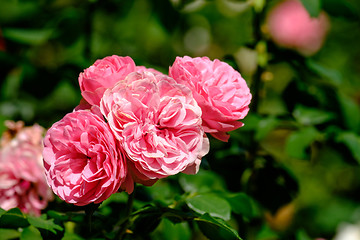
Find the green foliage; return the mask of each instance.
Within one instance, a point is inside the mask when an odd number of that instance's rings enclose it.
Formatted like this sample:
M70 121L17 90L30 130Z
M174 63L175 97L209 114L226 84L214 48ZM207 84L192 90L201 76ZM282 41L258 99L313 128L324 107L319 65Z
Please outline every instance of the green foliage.
M21 212L18 208L14 208L7 211L0 209L0 233L2 233L0 236L3 237L4 235L4 239L12 239L20 236L20 239L30 240L31 239L42 239L41 231L46 235L48 235L47 232L55 233L63 231L63 228L57 224L54 223L54 219L47 219L47 215L43 214L42 216L36 217L30 215L26 215Z
M230 220L231 209L229 203L225 200L222 198L212 194L200 194L193 197L186 198L186 202L189 207L190 208L196 212L200 214L203 214L208 213L212 216L221 218L225 220Z
M301 0L302 3L305 7L309 13L311 17L317 17L319 15L321 8L321 0Z

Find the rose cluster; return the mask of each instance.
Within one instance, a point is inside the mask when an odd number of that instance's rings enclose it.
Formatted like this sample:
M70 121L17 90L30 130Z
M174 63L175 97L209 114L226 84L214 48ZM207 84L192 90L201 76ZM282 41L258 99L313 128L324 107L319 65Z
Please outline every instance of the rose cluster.
M244 125L239 120L246 116L251 98L250 90L241 75L226 63L218 60L211 61L207 56L202 58L178 57L169 69L169 75L141 66L136 66L132 58L113 55L98 60L91 66L80 73L78 80L83 98L78 106L50 128L45 136L43 156L47 182L55 193L66 202L81 206L91 203L100 203L116 192L122 190L131 193L134 187L134 182L150 186L158 180L178 173L195 174L199 169L201 158L209 152L209 142L206 133L222 141L227 141L230 136L226 133Z
M17 207L25 213L40 215L41 210L47 206L48 201L53 200L53 195L46 182L42 160L42 153L43 147L42 138L45 131L41 126L37 125L29 127L24 127L24 122L18 122L6 121L7 131L5 131L1 139L0 152L0 207L7 210Z

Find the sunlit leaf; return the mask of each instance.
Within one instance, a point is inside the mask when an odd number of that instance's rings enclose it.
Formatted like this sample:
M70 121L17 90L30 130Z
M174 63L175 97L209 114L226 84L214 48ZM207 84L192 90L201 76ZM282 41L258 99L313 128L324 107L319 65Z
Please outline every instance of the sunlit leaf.
M56 230L62 231L63 229L62 227L54 223L54 219L45 219L41 217L38 217L28 216L29 223L33 226L37 228L41 228L52 232L56 234Z
M221 218L225 220L229 220L230 218L231 212L231 208L228 202L224 199L220 197L213 194L201 194L186 199L186 202L189 207L196 212L201 214L208 213L212 216Z
M0 229L0 235L2 240L6 240L15 239L19 238L20 234L20 232L14 229Z
M25 228L24 228L22 232L21 233L20 240L41 240L43 239L38 229L33 226L29 226Z

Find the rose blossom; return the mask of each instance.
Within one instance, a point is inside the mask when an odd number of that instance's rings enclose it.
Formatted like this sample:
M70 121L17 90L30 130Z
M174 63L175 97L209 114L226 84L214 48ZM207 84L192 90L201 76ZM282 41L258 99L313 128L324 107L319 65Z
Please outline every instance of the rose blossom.
M89 104L98 106L101 98L103 94L107 88L112 87L119 81L124 79L128 74L135 71L136 67L134 61L129 57L122 57L114 55L97 60L93 65L86 69L80 74L78 79L81 91L83 97Z
M52 193L46 182L42 160L42 136L44 129L38 125L24 128L23 122L17 122L7 121L6 124L10 129L4 133L2 140L6 139L6 141L2 141L2 147L0 150L0 207L6 210L17 207L25 213L30 213L36 215L40 215L42 209L46 208L48 201L53 199Z
M80 206L92 203L100 203L106 199L112 194L118 191L121 184L125 184L125 180L127 172L127 168L123 153L119 147L116 140L109 127L100 117L86 110L80 110L67 114L64 118L57 122L48 130L44 140L45 147L43 152L45 171L48 183L52 189L59 197L67 202Z
M162 74L164 74L152 68L148 68L144 66L136 66L135 71L141 73L146 72L144 71L150 72L156 75Z
M238 121L246 116L249 110L248 106L251 99L250 91L245 81L241 76L239 72L235 71L231 66L224 62L217 60L212 61L206 57L201 57L193 58L186 56L182 58L178 56L173 65L169 70L169 76L173 78L179 83L185 84L192 90L194 97L202 110L202 118L205 131L209 133L218 139L226 142L230 136L225 132L232 131L244 125Z
M275 6L269 13L267 19L267 27L270 35L274 42L280 46L296 50L302 54L307 56L312 55L318 51L322 46L329 27L329 21L327 16L323 10L318 17L312 18L299 0L286 0Z
M124 148L129 159L129 167L135 181L149 186L159 179L182 172L194 174L198 171L200 160L209 150L209 144L201 125L201 110L192 96L191 91L183 85L176 84L174 80L163 74L157 75L147 71L131 73L123 82L118 83L115 87L105 92L100 104L100 108L107 121Z

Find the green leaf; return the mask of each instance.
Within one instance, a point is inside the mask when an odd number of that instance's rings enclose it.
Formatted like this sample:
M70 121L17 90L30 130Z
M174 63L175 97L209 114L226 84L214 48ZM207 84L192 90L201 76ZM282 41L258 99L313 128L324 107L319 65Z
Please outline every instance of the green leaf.
M169 220L165 218L163 218L160 224L155 231L153 235L152 239L161 239L182 240L190 240L191 238L191 232L190 230L187 222L177 223L175 224Z
M18 96L19 90L20 87L22 82L23 76L23 68L19 67L11 71L6 77L4 82L1 87L1 90L2 96L4 99L15 98Z
M260 230L256 233L256 240L266 240L279 239L279 238L278 234L267 225L263 225Z
M21 233L20 240L42 240L42 238L41 234L38 229L37 230L34 226L30 226L28 227L23 229L23 231Z
M320 0L301 0L302 3L312 18L313 17L317 17L319 14L321 10L321 4Z
M319 64L313 60L311 59L307 59L306 62L307 66L313 71L320 76L324 77L331 81L332 84L336 86L339 86L342 82L343 84L343 77L341 73L338 70L326 67Z
M40 3L41 2L33 1L1 1L0 14L0 22L3 24L21 20L25 18L30 18L30 17L41 9L39 5Z
M68 233L70 232L65 231L64 236L61 240L83 240L83 238L81 238L81 237L74 233Z
M235 193L237 194L232 194L226 197L227 200L230 204L232 211L245 217L250 218L254 217L254 213L252 205L252 201L250 197L244 193Z
M269 132L276 128L279 122L275 117L271 116L271 117L266 118L259 121L257 130L255 135L255 139L258 141L259 141L267 136Z
M358 20L359 19L359 15L356 11L356 7L354 7L351 3L346 0L338 1L340 0L322 0L322 5L324 10L329 14L336 17L342 17L346 19L354 20Z
M297 122L301 123L303 125L312 125L321 124L326 122L334 118L335 116L333 113L327 112L319 109L306 107L302 105L296 105L296 106L293 112L293 115Z
M299 230L296 234L296 240L311 240L311 239L304 230Z
M45 219L41 217L38 217L28 216L29 223L33 226L37 228L39 228L47 230L52 232L55 234L56 234L56 230L62 231L63 229L62 227L54 223L54 219Z
M201 170L195 175L191 175L181 174L179 177L179 183L185 192L192 193L202 193L216 190L223 191L224 191L225 187L225 184L222 178L215 173L211 171Z
M0 229L0 235L2 240L8 240L18 238L20 237L20 232L16 231L18 230L12 229Z
M223 239L224 240L241 239L237 231L220 219L216 219L212 217L208 214L207 213L198 218L193 219L197 222L197 223L199 227L203 234L211 240L213 239L215 240L219 240Z
M0 218L3 214L7 213L5 212L7 211L1 208L0 209Z
M344 132L340 134L339 134L336 139L337 141L342 143L346 145L351 152L353 156L358 162L360 165L360 136L359 136L352 132Z
M4 37L13 41L25 44L34 45L39 45L47 41L51 36L53 32L53 30L49 29L20 29L10 28L6 28L4 29L3 30L3 35Z
M360 132L360 123L359 125L360 119L360 110L359 106L353 99L342 93L338 93L338 98L341 108L342 114L342 118L345 124L348 129L358 133Z
M313 141L317 139L320 133L314 128L312 127L307 127L295 132L289 136L286 142L286 151L289 156L300 159L304 159L308 158L308 156L306 152L306 150L310 145Z
M221 218L225 220L229 220L231 215L231 208L228 202L224 199L213 194L200 194L202 195L197 195L193 197L189 198L185 200L187 204L190 208L196 212L201 214L208 213L212 216Z
M13 208L15 209L11 209L5 213L2 214L0 218L0 227L7 228L19 228L19 227L23 228L28 226L30 224L29 223L26 217L18 208Z

